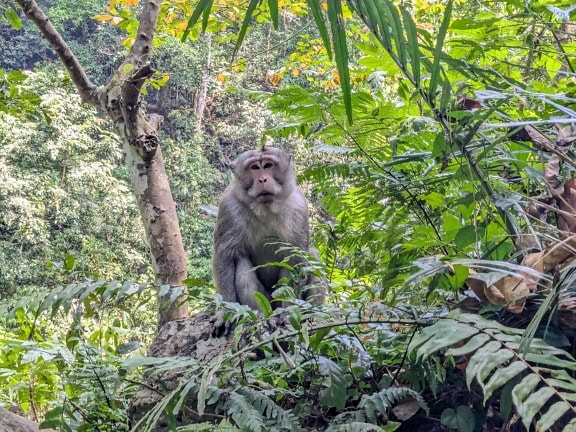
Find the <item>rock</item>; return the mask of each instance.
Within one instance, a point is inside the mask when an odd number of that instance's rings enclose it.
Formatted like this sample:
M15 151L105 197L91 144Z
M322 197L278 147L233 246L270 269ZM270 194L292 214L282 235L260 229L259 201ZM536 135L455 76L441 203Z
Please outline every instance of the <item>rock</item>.
M40 431L38 424L26 418L20 416L16 414L10 412L0 407L0 432L36 432ZM56 432L52 429L42 429L42 431L49 432Z
M202 363L207 363L223 353L231 350L233 342L232 336L216 338L211 336L214 325L212 321L213 315L208 313L200 313L192 317L167 323L160 329L159 333L148 351L148 356L157 358L179 356L192 358ZM168 393L176 388L181 380L185 375L186 371L181 369L174 369L163 372L145 375L143 384L132 400L129 412L129 416L132 427L145 415ZM192 410L182 410L177 419L178 425L192 424L207 420L207 417L201 418ZM167 421L164 417L156 425L155 432L162 432L171 430ZM194 395L190 393L187 406L195 406Z

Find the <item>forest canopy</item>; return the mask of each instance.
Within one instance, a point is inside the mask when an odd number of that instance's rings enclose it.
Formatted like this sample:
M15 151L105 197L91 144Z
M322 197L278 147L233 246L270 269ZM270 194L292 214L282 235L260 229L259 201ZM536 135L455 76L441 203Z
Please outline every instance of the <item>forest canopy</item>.
M51 428L68 431L173 430L487 431L574 430L576 422L575 299L576 195L574 145L576 138L576 7L569 0L509 1L275 0L168 0L0 1L0 393L0 407ZM290 152L310 208L311 243L321 257L301 255L304 265L291 270L270 299L259 298L259 311L226 301L214 290L211 268L216 205L230 179L232 161L245 150L275 146ZM210 359L149 354L161 324L199 323L215 311L223 311L232 328L222 352ZM154 389L157 399L145 415L135 418L130 406L151 376L166 378L167 370L178 378ZM309 274L326 281L331 290L320 307L297 298L297 281ZM282 328L269 327L281 316Z

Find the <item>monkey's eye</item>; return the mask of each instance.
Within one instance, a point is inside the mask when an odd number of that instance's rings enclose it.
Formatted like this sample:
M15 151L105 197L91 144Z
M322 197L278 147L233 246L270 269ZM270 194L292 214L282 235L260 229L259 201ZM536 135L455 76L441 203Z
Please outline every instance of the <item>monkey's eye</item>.
M259 168L260 167L256 164L254 164L250 166L250 169L254 170L258 170Z
M272 168L273 164L269 162L268 162L264 164L263 168L266 169Z

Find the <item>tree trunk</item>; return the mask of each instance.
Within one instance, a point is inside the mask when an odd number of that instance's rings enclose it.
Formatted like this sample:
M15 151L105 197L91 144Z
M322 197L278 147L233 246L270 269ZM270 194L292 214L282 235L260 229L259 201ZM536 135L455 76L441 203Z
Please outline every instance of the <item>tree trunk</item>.
M204 62L201 81L197 103L195 107L195 113L197 117L196 131L200 134L201 130L202 124L205 107L209 81L211 64L211 47L212 35L208 33L204 35L206 39L207 54Z
M150 247L156 282L160 288L159 305L159 325L186 317L188 312L186 287L182 283L187 278L186 260L174 202L165 170L158 134L163 118L157 114L145 115L140 108L141 88L154 72L148 61L156 26L161 0L149 0L144 3L135 42L127 57L107 85L98 87L91 83L82 67L58 32L34 0L16 0L28 18L33 21L56 52L68 71L83 101L107 111L123 140L128 168Z

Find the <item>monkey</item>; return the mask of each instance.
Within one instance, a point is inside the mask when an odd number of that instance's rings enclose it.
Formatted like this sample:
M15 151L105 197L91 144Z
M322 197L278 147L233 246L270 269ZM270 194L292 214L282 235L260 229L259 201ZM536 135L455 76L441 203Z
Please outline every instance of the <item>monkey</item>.
M258 291L271 300L276 285L281 278L290 274L286 269L276 266L257 267L272 262L280 262L291 253L280 250L283 245L278 243L287 243L317 256L317 251L309 246L308 204L298 186L289 154L277 148L265 147L259 150L251 150L243 153L232 163L233 179L225 191L220 201L214 236L213 276L216 288L225 302L236 302L257 310L258 306L254 294ZM325 288L318 278L311 276L307 282L309 286L305 292L296 291L297 297L318 305L324 302Z

